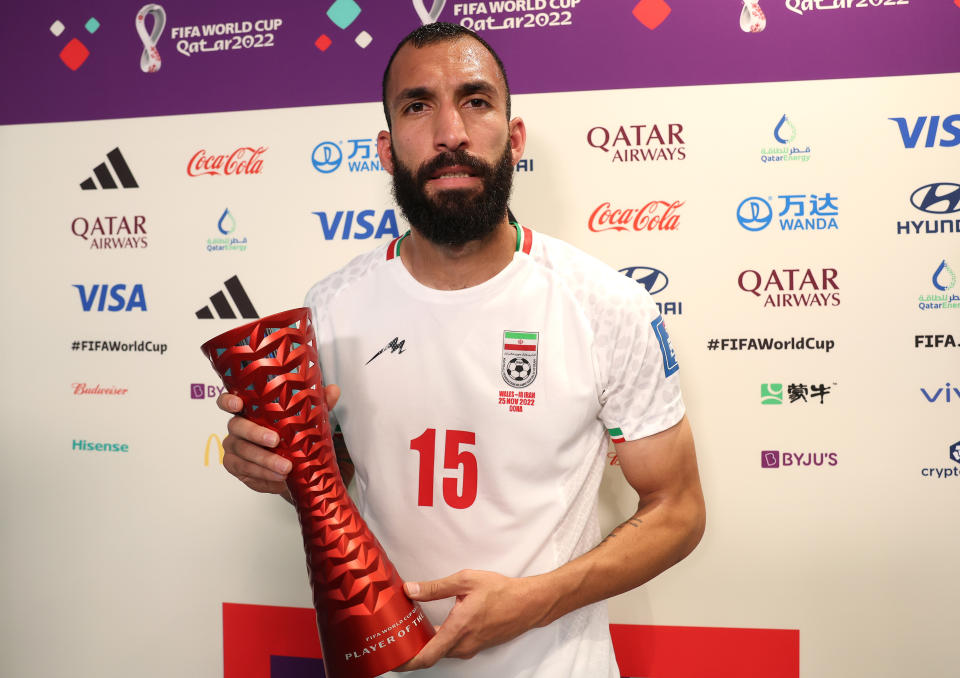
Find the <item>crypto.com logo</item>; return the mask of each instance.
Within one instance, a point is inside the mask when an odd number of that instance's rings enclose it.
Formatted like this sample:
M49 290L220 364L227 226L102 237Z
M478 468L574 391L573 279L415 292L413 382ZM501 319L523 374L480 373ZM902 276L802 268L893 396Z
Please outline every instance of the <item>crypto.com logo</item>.
M737 209L737 217L738 221L743 228L747 230L756 232L764 229L771 223L773 215L771 206L767 201L759 197L749 197L741 202Z
M917 189L911 194L910 201L913 206L921 211L933 214L944 214L960 212L960 184L949 182L941 182L928 184Z

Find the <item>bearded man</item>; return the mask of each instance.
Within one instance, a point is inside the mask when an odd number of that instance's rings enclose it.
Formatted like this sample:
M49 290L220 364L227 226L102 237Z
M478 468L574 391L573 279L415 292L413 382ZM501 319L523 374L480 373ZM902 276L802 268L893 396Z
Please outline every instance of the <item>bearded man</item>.
M406 594L420 602L438 631L416 657L399 669L434 678L618 678L604 599L637 587L685 557L700 542L705 514L692 436L677 381L678 363L655 305L643 287L573 247L513 222L507 207L513 171L525 148L524 121L510 117L510 95L505 69L492 48L474 33L449 23L419 27L400 43L383 74L383 102L388 128L377 136L381 164L393 177L394 196L411 226L407 234L358 258L312 287L306 298L316 317L317 344L333 415L343 432L339 458L345 482L355 473L355 504L406 582ZM254 490L284 495L290 463L268 450L278 442L274 433L234 416L225 443L224 467ZM597 513L597 492L611 439L626 479L638 495L638 510L601 542ZM240 399L227 394L218 399L222 410L240 412Z

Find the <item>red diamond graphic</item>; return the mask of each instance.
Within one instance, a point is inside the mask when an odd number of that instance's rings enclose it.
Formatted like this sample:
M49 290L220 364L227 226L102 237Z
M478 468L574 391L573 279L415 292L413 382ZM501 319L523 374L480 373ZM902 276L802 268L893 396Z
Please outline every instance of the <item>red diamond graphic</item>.
M321 51L325 51L329 48L332 43L332 41L326 34L322 34L315 42L315 46Z
M74 38L64 47L59 56L65 65L72 70L75 71L82 65L90 54L89 50L86 47L80 40Z
M671 11L671 7L663 0L640 0L634 8L632 12L636 19L649 29L654 31L667 17Z

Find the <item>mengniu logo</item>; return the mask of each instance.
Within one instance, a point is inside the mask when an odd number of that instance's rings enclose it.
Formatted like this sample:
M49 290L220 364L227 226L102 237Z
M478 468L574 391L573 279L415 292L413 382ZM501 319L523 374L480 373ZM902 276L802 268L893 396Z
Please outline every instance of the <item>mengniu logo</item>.
M778 223L782 231L818 231L839 230L839 225L837 220L839 216L838 197L828 192L822 195L816 194L778 194ZM737 220L745 230L755 232L763 230L772 223L774 212L772 205L775 201L770 196L766 199L754 196L742 200L737 209Z
M907 220L897 222L897 233L907 235L954 233L960 232L960 190L960 184L952 182L939 182L925 185L918 188L910 195L910 203L918 210L935 216L958 215L952 218L926 219L917 221Z
M924 148L943 147L955 147L960 145L960 114L952 114L941 117L941 115L926 115L911 119L900 117L892 117L888 120L895 121L905 149L915 149L922 139Z
M119 148L113 148L106 156L114 173L124 189L137 188L140 187ZM92 169L101 189L114 189L118 188L116 181L105 163L101 163ZM80 185L81 190L97 190L97 184L92 177L88 177Z
M932 278L932 285L939 293L920 295L918 299L918 309L923 310L960 310L960 290L954 292L956 285L956 274L946 261L942 260L933 273Z
M339 230L341 239L368 239L372 237L378 239L386 237L393 238L399 237L399 229L396 215L393 209L385 209L378 218L376 210L370 209L362 210L340 210L330 213L323 211L311 212L319 218L323 235L326 240L332 240L336 238Z
M131 216L113 216L77 217L71 221L71 232L77 237L89 243L89 249L107 250L147 248L146 216L140 215Z
M618 270L627 277L632 279L645 288L652 297L666 290L670 280L664 272L654 268L643 266L629 266ZM662 315L682 315L682 301L661 301L655 299L658 309Z
M923 387L920 388L921 393L926 401L930 403L934 403L938 402L945 403L960 402L960 388L952 386L950 382L946 382L943 386L939 386L935 388L931 388L929 391Z
M78 284L73 285L78 291L82 308L84 312L96 311L100 312L105 311L113 312L138 310L147 312L147 306L144 291L142 284L116 284L99 283L90 285Z
M607 202L601 203L592 213L588 222L589 230L593 232L614 231L634 232L653 231L677 231L680 216L676 211L686 203L678 201L650 201L640 208L612 208L611 203Z
M763 307L790 308L839 306L840 302L839 287L836 281L838 270L833 268L811 269L790 268L790 269L773 269L765 273L750 269L741 272L738 278L739 289L764 299Z
M782 452L778 450L762 450L761 455L761 468L768 469L799 468L834 467L838 465L838 452L805 452L801 453L789 452Z
M260 318L240 281L238 276L234 275L223 283L242 318L249 319ZM236 319L237 316L223 291L218 291L209 297L213 310L207 305L196 311L195 315L199 319L214 319L214 311L220 319Z
M240 147L228 154L211 155L204 149L199 150L188 160L187 173L190 177L222 175L228 176L261 174L263 167L263 156L269 147L261 146L256 148L250 147Z
M75 71L81 67L90 55L90 51L84 43L74 36L60 51L59 58L70 70ZM49 30L53 36L60 37L67 28L58 18L50 25ZM95 34L101 25L98 19L91 17L84 23L84 29L91 35Z
M586 139L588 145L610 155L611 162L616 163L683 160L686 156L685 143L681 136L683 125L679 123L649 124L621 125L615 128L596 126L587 130Z
M220 465L222 465L225 452L220 438L217 434L213 433L208 436L205 444L203 461L203 465L206 467L210 465L211 450L215 450L218 455L218 461Z
M783 405L785 393L790 405L801 401L805 403L814 402L819 398L819 404L824 404L824 399L838 383L833 382L832 387L822 383L816 384L792 383L788 384L785 392L783 383L761 383L760 401L762 405Z

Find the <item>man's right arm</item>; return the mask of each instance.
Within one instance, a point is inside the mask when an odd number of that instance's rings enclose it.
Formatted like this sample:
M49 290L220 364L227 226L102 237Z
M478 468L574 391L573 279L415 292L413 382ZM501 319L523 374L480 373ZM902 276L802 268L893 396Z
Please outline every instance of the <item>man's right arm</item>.
M292 466L290 461L271 451L279 442L278 434L238 415L228 421L228 435L223 442L224 451L223 464L226 470L252 489L258 492L278 494L293 503L285 481ZM341 435L334 435L335 453L345 485L349 485L354 473L354 468ZM236 414L242 411L242 400L234 395L225 392L217 400L218 407L227 413ZM335 384L324 387L328 408L332 409L339 398L340 390Z

